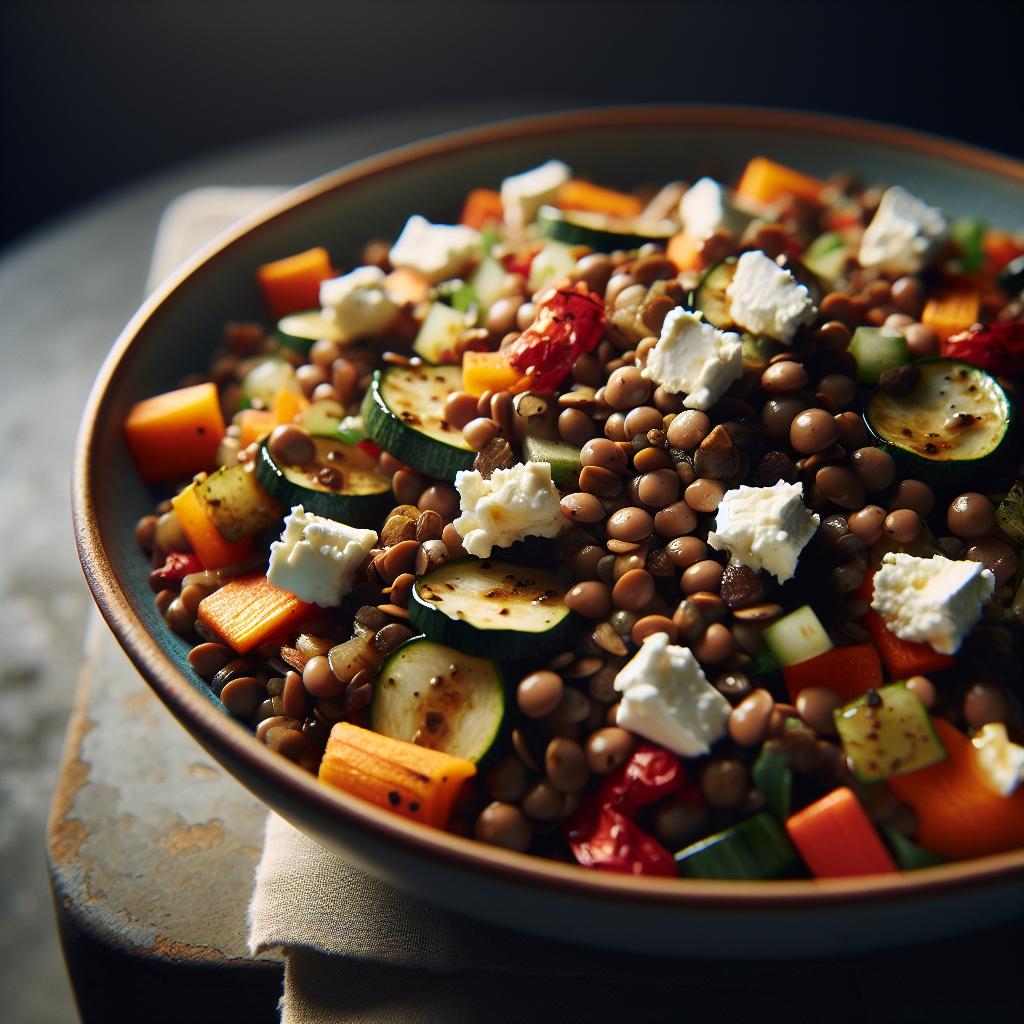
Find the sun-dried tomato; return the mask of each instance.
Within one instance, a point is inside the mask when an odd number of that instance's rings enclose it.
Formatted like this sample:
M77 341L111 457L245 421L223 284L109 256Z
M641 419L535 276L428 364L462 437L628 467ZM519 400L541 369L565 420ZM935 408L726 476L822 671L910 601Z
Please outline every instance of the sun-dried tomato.
M942 348L944 356L961 360L981 368L998 376L1010 377L1024 374L1024 322L1012 321L976 325L947 339Z
M170 552L166 557L164 565L152 570L149 576L149 585L156 592L166 589L174 589L186 576L203 571L203 566L199 559L194 553Z
M627 874L672 877L677 873L673 855L621 811L613 807L600 805L598 794L582 804L566 823L565 836L577 862L586 867Z
M551 288L537 303L534 322L504 351L509 363L530 379L532 389L539 391L553 391L560 385L579 355L592 351L601 339L605 322L604 301L581 284Z
M633 815L638 809L681 790L687 783L685 769L678 757L661 747L645 743L637 746L628 760L619 769L605 777L598 794L601 805L615 808L627 814Z

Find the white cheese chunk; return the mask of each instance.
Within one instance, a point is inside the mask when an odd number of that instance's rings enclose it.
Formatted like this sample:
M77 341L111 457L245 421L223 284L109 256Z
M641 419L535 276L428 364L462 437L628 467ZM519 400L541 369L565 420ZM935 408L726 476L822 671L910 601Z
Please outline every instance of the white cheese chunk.
M734 276L727 289L727 295L730 301L730 314L735 322L750 333L786 343L790 341L798 327L814 320L816 310L809 291L793 277L789 271L780 267L762 251L748 251L739 256Z
M697 757L708 753L712 744L725 735L730 711L730 704L707 680L697 660L688 648L669 644L668 634L656 633L646 638L637 654L620 670L614 682L614 689L623 695L615 719L619 726L662 746L682 757Z
M552 480L550 465L545 462L529 462L495 470L487 480L477 471L458 471L454 484L460 496L461 514L453 523L468 553L478 557L488 557L493 547L507 547L527 536L555 537L568 523L560 508L560 495Z
M373 266L362 266L345 275L322 282L319 291L319 300L324 317L333 321L347 338L355 339L380 334L390 327L399 312L398 307L385 290L386 275L380 268Z
M891 552L884 556L882 565L873 578L873 594L871 605L883 618L888 629L901 639L929 643L938 653L951 654L958 650L962 641L980 617L983 605L994 592L994 575L975 561L955 561L940 555L925 558Z
M725 189L710 177L703 177L694 183L682 196L679 205L679 215L686 233L697 239L705 239L721 228L729 232L738 239L752 219L751 215L737 208Z
M977 762L988 782L995 791L1005 796L1011 796L1024 780L1024 747L1010 741L1007 734L1006 726L1002 723L987 723L971 738L975 748Z
M725 332L701 320L701 313L675 308L666 315L658 342L648 353L642 376L652 380L673 394L685 394L684 406L691 409L708 410L742 374L742 344L738 334Z
M571 169L559 160L550 160L534 168L503 180L500 190L504 220L510 229L517 232L533 222L541 206L554 202L562 185L570 179Z
M267 579L274 585L293 594L304 601L324 607L335 607L351 591L356 573L377 541L377 532L366 529L356 529L340 522L308 513L300 505L293 507L284 521L284 530L280 540L271 544Z
M913 273L922 269L947 235L947 225L941 211L928 205L899 186L892 186L883 194L875 215L863 234L858 258L862 267L874 267L893 273Z
M793 576L801 552L817 529L820 517L804 507L802 484L780 481L769 487L754 487L743 485L726 492L717 510L715 530L708 534L708 544L717 550L726 550L741 563L756 570L766 569L782 583Z
M420 215L412 215L389 252L389 260L394 267L415 270L433 283L457 276L479 261L483 251L480 233L474 229L463 225L445 225L433 224Z

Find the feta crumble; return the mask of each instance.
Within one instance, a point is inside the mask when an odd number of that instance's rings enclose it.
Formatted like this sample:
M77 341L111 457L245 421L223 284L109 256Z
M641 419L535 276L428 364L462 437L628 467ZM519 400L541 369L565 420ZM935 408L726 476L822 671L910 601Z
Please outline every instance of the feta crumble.
M420 215L413 215L408 219L402 232L389 252L389 259L393 267L413 269L433 283L457 276L482 258L482 243L480 234L475 229L462 225L445 225L433 224Z
M1002 723L987 723L971 739L976 751L977 762L987 780L994 790L1004 796L1011 796L1024 780L1024 748L1010 741L1007 734L1006 726Z
M701 320L701 313L675 308L666 316L658 342L647 354L646 364L641 371L643 377L653 380L667 391L676 394L686 394L683 404L689 409L708 410L742 374L742 345L738 334L723 331Z
M614 689L623 695L615 718L618 725L683 757L694 757L707 754L712 744L724 736L731 708L729 703L707 680L691 649L670 644L667 633L655 633L645 639L639 651L619 672L614 682Z
M460 496L461 514L453 524L469 554L479 557L488 557L493 547L507 547L527 536L555 537L569 523L560 510L560 495L552 480L550 464L543 462L529 462L495 470L487 480L477 471L458 471L454 484Z
M743 212L734 205L725 189L710 177L702 177L683 194L679 204L679 213L685 232L697 239L705 239L719 229L727 230L738 239L752 219L751 215Z
M947 235L947 225L941 211L928 205L898 185L885 190L875 215L863 234L858 258L862 267L875 267L893 273L913 273L922 269Z
M730 314L736 323L750 333L786 343L790 341L799 326L810 323L816 315L816 309L808 289L798 282L789 271L780 267L762 251L750 251L742 254L737 262L735 274L726 291L730 304Z
M377 532L367 529L357 529L331 519L304 512L303 506L297 505L284 520L284 529L280 540L271 544L267 578L273 585L290 592L303 601L325 607L335 607L351 591L356 573L377 541Z
M380 268L373 266L363 266L355 269L348 274L322 282L319 291L319 300L324 317L334 322L346 337L353 339L381 334L393 323L399 311L398 307L385 290L386 275Z
M994 575L980 563L966 560L956 562L941 555L923 558L903 553L888 552L884 557L882 566L874 576L871 606L882 616L888 629L901 639L929 643L938 653L953 654L958 650L964 638L979 619L983 605L994 592Z
M512 231L518 231L534 221L541 206L554 202L562 185L570 179L571 169L564 163L557 160L550 160L534 168L503 180L500 190L504 220Z
M819 516L809 511L802 502L803 484L780 481L768 487L741 486L727 491L717 510L715 530L708 534L708 544L717 550L728 550L733 557L750 568L769 571L781 584L793 576L801 552L818 528Z

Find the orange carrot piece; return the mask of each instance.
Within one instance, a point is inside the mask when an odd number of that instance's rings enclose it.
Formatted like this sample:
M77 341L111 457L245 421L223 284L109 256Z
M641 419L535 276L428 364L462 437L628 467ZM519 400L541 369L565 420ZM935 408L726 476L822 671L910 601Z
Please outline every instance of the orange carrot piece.
M679 272L699 270L704 266L702 247L698 239L697 239L683 231L675 235L669 240L666 250L666 256L676 267Z
M956 660L951 656L936 652L929 643L904 640L889 631L880 615L870 608L861 621L878 650L890 679L902 680L914 675L929 673L951 667Z
M429 294L430 283L422 274L410 268L399 268L390 272L385 279L384 286L387 293L395 302L401 305L415 305L426 300Z
M755 157L747 164L736 190L736 195L769 205L780 197L790 194L812 201L818 200L825 183L764 157Z
M214 468L216 452L226 430L214 383L204 383L155 396L137 403L130 411L123 427L125 440L142 480L147 483L190 476L200 471Z
M273 319L277 320L290 313L319 308L319 289L321 282L331 277L333 272L327 250L320 246L289 257L263 265L257 269L257 279L263 294L266 305Z
M294 595L271 584L261 572L257 571L233 579L201 601L198 610L198 619L209 631L231 646L237 653L244 654L322 612L317 606L305 603Z
M786 831L814 876L821 878L893 873L899 870L853 792L848 787L840 787L793 815L786 822Z
M286 388L280 388L274 396L271 408L271 415L275 425L292 423L296 417L307 409L311 403L302 395Z
M783 668L783 674L791 701L795 701L801 691L809 687L824 687L836 693L845 704L871 689L881 687L883 680L881 662L876 648L871 642L832 649L806 661Z
M991 273L995 274L1017 257L1024 254L1024 247L1011 235L1004 231L996 229L989 229L982 238L982 249L985 256L986 269Z
M600 213L615 217L625 218L638 216L643 210L643 203L639 198L616 190L600 186L578 179L574 179L563 184L559 190L557 205L564 209Z
M896 797L913 808L918 819L914 841L930 851L950 859L964 859L1012 850L1024 845L1024 788L1009 796L1003 796L992 788L986 779L971 740L946 720L936 717L932 723L948 755L945 760L911 773L889 779L887 784Z
M203 502L196 492L196 486L193 482L171 500L182 529L205 570L238 564L250 554L252 547L251 538L230 542L223 538L210 518Z
M951 336L968 328L978 321L981 303L980 294L976 286L965 283L951 286L926 302L921 319L922 323L932 328L943 344Z
M480 396L487 390L498 391L507 390L519 380L522 375L520 371L510 365L502 352L484 352L466 351L463 355L463 389L473 396Z
M500 195L497 191L483 188L478 188L470 191L467 195L460 219L460 223L478 230L490 223L502 221L503 215L503 206Z
M321 781L406 817L442 828L447 825L453 804L464 782L476 774L476 766L470 761L428 748L382 735L347 722L339 722L332 729L319 771Z
M240 442L243 448L261 439L271 432L277 424L272 413L267 410L246 409L239 412L235 418L235 423L241 431Z

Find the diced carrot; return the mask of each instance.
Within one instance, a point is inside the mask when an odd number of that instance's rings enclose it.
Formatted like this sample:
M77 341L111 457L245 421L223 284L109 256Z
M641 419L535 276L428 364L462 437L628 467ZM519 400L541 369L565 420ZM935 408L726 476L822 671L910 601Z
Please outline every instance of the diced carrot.
M676 267L679 272L701 270L704 265L702 250L699 240L681 230L669 240L666 250L666 256Z
M786 831L814 876L821 878L893 873L899 870L853 792L848 787L840 787L790 817L786 822Z
M301 623L322 613L318 606L305 603L294 595L271 584L262 572L257 571L233 579L201 601L198 610L198 619L210 632L228 644L240 654L244 654L277 635L293 629Z
M521 372L509 364L502 352L484 352L466 351L463 355L463 389L472 395L479 396L488 390L501 391L510 389L522 376Z
M600 213L615 217L625 218L638 216L643 211L643 203L639 198L616 190L600 186L582 180L574 179L563 184L559 190L557 205L564 209Z
M301 393L284 388L280 388L274 396L271 408L271 415L275 425L292 423L296 416L308 409L310 403Z
M913 808L917 822L915 841L929 851L951 859L963 859L1012 850L1024 845L1024 787L1009 796L1001 795L987 782L970 739L943 718L933 718L932 723L948 755L945 760L911 773L889 779L887 785L898 799Z
M257 280L261 288L266 305L273 319L277 320L288 314L319 307L319 289L321 282L332 277L332 272L328 251L320 246L289 257L263 265L257 269Z
M467 195L460 218L460 224L479 230L489 223L500 222L503 216L503 206L500 195L497 191L483 188L478 188L470 191Z
M783 668L783 674L791 701L795 701L801 691L809 687L822 687L834 691L845 704L871 689L881 687L883 680L881 662L876 648L871 642L832 649L811 659Z
M204 383L155 396L137 403L128 414L123 427L125 440L141 478L147 483L190 476L200 471L214 468L216 452L226 430L214 383Z
M996 273L1017 257L1024 254L1024 246L1007 232L991 228L985 232L982 241L982 249L985 256L986 269L991 273Z
M271 432L276 424L273 414L268 410L245 409L237 414L234 421L241 431L240 442L243 448L261 439Z
M430 282L420 273L410 268L402 268L393 269L386 277L384 283L385 291L394 301L402 305L415 305L426 300L429 294Z
M920 674L926 675L952 666L956 660L951 656L939 653L928 643L904 640L889 631L882 617L870 608L861 621L878 650L890 679L901 680Z
M206 507L196 492L196 486L193 482L171 500L182 530L205 569L213 569L237 564L250 554L252 547L251 538L230 542L223 538L208 515Z
M934 330L943 344L951 336L972 326L979 319L981 300L978 288L974 284L960 283L949 287L926 302L921 319L922 323Z
M432 749L382 735L347 722L339 722L332 729L319 770L319 777L322 781L398 814L442 828L447 825L453 804L464 782L477 773L473 762Z
M768 205L784 195L792 194L804 199L814 201L818 200L825 183L764 157L755 157L747 164L736 190L736 195L754 200Z

